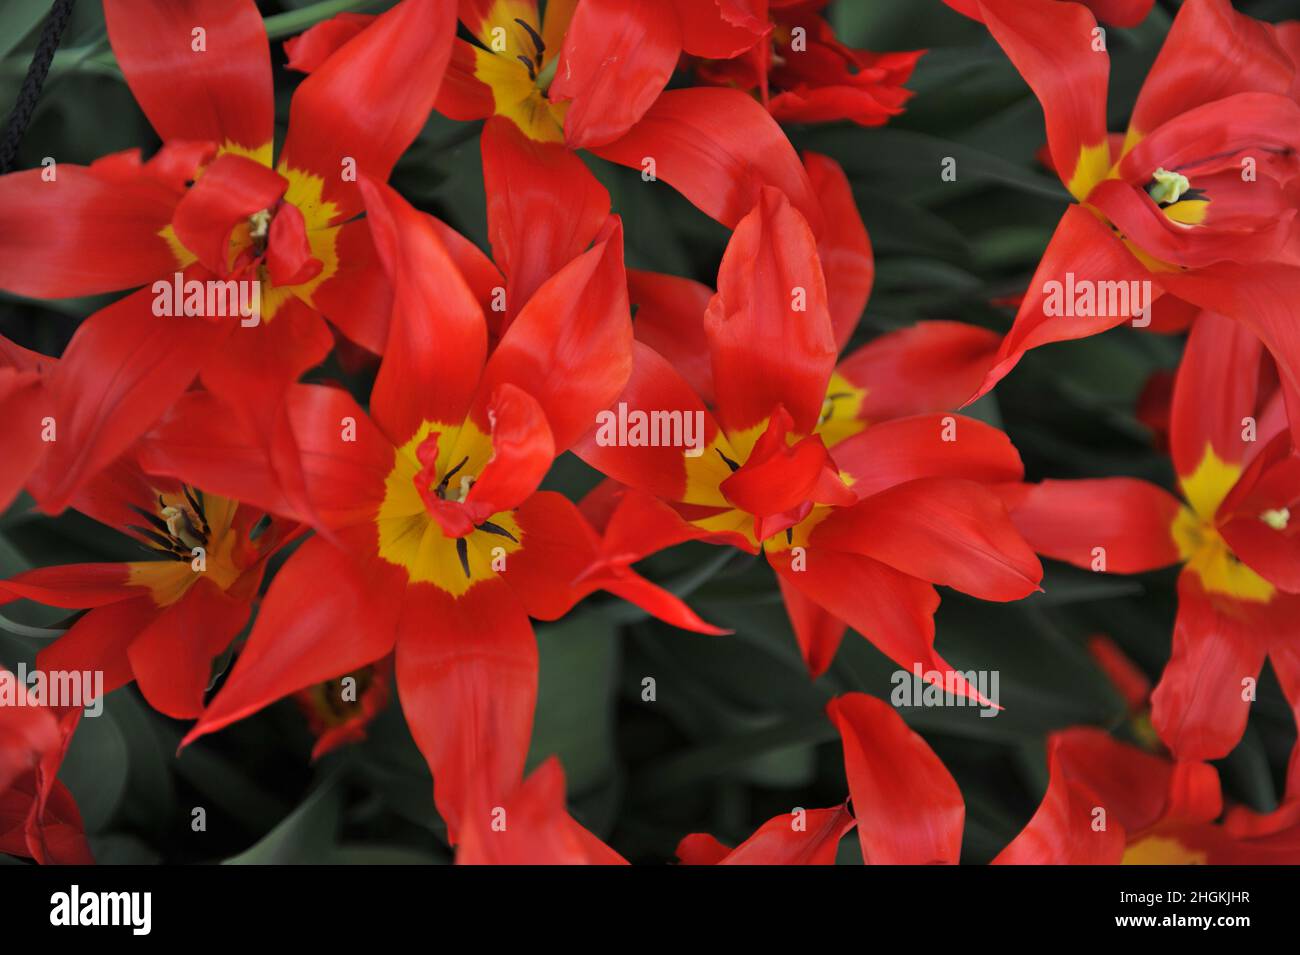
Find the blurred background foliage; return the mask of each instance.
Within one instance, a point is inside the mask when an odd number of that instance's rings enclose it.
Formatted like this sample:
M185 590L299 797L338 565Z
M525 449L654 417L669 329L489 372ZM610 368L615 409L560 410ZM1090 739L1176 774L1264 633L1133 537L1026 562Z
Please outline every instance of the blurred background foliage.
M706 619L737 631L715 639L676 631L606 598L591 598L560 623L539 626L541 683L531 763L559 754L576 816L634 862L667 862L682 835L703 830L735 843L777 812L838 804L846 795L839 745L823 706L832 695L857 690L888 697L894 664L852 633L825 677L809 682L771 575L762 560L699 544L651 557L640 569L685 596ZM954 319L1005 330L1011 314L990 302L1022 291L1068 199L1062 187L1032 158L1044 141L1041 112L1022 80L982 29L933 0L833 0L829 13L843 42L874 50L928 49L909 86L917 92L904 115L880 130L837 125L789 129L796 147L830 154L845 167L876 250L878 280L853 345L921 319ZM64 769L101 862L446 862L451 858L430 798L431 780L394 703L377 719L366 740L310 763L311 737L298 707L285 701L175 755L184 727L149 710L132 687L111 694L103 717L83 721ZM1046 788L1045 736L1061 726L1092 724L1127 733L1125 706L1084 648L1090 634L1108 633L1154 681L1168 657L1175 603L1173 573L1105 578L1048 561L1044 592L1017 604L991 606L945 590L937 624L939 651L958 668L1000 670L1003 713L990 720L971 707L903 710L956 776L967 802L964 861L985 863L1025 825ZM1008 430L1033 478L1132 475L1172 486L1171 467L1133 411L1148 376L1177 364L1182 340L1123 328L1091 339L1036 350L973 413ZM22 169L45 157L83 164L111 151L159 145L112 62L99 3L79 3L18 159ZM628 264L712 282L728 235L665 185L587 157L625 221ZM487 247L477 126L434 116L392 176L400 193ZM132 543L74 513L42 518L24 498L0 518L0 574L60 563L135 559ZM1274 676L1266 670L1245 737L1220 767L1228 797L1261 810L1273 809L1296 732ZM1169 25L1173 4L1160 3L1137 30L1110 30L1112 128L1120 129ZM38 302L2 297L0 333L47 354L59 354L79 321L110 299ZM273 42L280 136L297 74L285 72L279 40L339 10L375 11L392 4L349 0L260 2ZM13 103L49 0L6 0L0 7L0 105ZM66 612L20 603L3 608L0 661L12 668L67 626ZM579 498L597 478L571 455L559 462L547 485ZM1236 0L1238 9L1274 21L1296 15L1294 0ZM341 381L364 400L371 376L347 373L333 358L312 379ZM957 159L957 182L940 181L943 157ZM207 811L207 832L191 832L191 812ZM860 862L855 839L842 845L841 862ZM656 680L656 702L641 700L645 677Z

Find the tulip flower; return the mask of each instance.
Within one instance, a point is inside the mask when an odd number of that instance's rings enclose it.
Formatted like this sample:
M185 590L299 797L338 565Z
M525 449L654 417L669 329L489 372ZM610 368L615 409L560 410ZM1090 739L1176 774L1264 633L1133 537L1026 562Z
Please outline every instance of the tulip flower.
M710 297L689 285L634 277L634 283L661 299L649 316L652 340L678 342L669 354L708 354L708 367L695 356L679 370L643 341L637 341L631 381L613 406L647 416L696 416L702 424L703 441L687 449L659 434L645 440L616 440L594 428L577 447L579 455L609 478L670 503L681 540L701 537L764 554L777 575L804 658L815 677L830 665L847 622L907 670L919 663L927 674L950 670L933 648L937 582L989 600L1016 600L1035 590L1041 570L986 483L1017 481L1022 463L1004 435L980 422L951 415L918 413L934 397L924 391L902 400L890 400L918 341L932 331L956 340L948 356L934 361L967 367L987 354L987 337L976 333L962 343L949 326L896 337L879 350L852 357L836 372L838 345L850 336L861 306L834 308L835 302L865 302L870 250L859 245L855 267L845 269L846 255L828 255L825 272L813 229L785 195L765 186L755 207L737 226L720 267L717 293ZM878 411L906 415L867 427L862 415ZM693 301L705 306L690 319L672 308ZM843 253L851 244L842 241L829 247ZM815 161L828 184L830 168ZM881 394L868 398L879 379Z
M269 559L298 533L292 525L264 519L263 512L174 481L147 476L127 457L102 472L73 500L73 508L129 536L150 558L126 563L95 563L34 569L0 582L0 605L22 599L72 610L88 610L60 637L40 651L37 662L42 670L103 671L105 694L135 680L146 700L158 711L177 719L196 718L203 708L205 690L211 682L213 662L246 625Z
M924 51L880 53L850 48L838 40L830 23L821 14L828 0L770 0L771 30L766 41L731 59L697 60L694 74L704 82L756 92L764 106L781 122L814 123L848 120L862 126L879 126L900 113L912 93L904 87Z
M40 864L90 864L94 861L87 843L80 813L71 793L56 777L72 736L82 716L81 709L53 708L29 700L0 708L0 853L33 859ZM0 668L0 679L16 681L15 675ZM28 689L18 684L17 692L26 695Z
M1227 0L1189 0L1182 6L1137 99L1125 135L1112 138L1105 123L1109 61L1092 12L1080 4L1055 0L976 0L981 19L1033 89L1043 107L1052 164L1076 204L1069 207L1050 242L982 391L994 386L1030 347L1091 335L1133 319L1149 322L1151 305L1165 294L1241 322L1266 343L1291 387L1300 386L1300 357L1290 330L1296 323L1295 303L1300 300L1300 262L1289 245L1297 208L1294 200L1295 154L1300 147L1300 105L1292 90L1297 71L1283 31L1234 11ZM1052 299L1062 289L1078 291L1063 302Z
M408 724L434 775L436 802L456 842L466 818L500 805L521 783L537 689L537 650L529 618L556 620L589 593L605 588L682 627L716 633L676 598L636 575L627 565L643 554L609 550L567 498L537 489L557 454L571 446L624 384L630 367L631 331L619 220L610 218L592 246L541 285L489 355L485 314L429 219L384 186L365 180L366 205L380 254L396 291L393 330L366 415L349 395L330 386L294 385L286 399L318 534L303 545L278 573L234 670L185 742L232 723L291 693L373 663L395 651L396 683ZM203 473L214 486L259 502L273 512L306 518L280 493L272 466L253 446L253 437L212 394L192 393L144 444L141 457L159 473Z
M1226 755L1242 736L1259 671L1269 656L1294 707L1300 699L1300 660L1294 649L1300 587L1292 510L1300 501L1300 468L1287 430L1284 391L1264 373L1269 363L1258 340L1243 325L1207 312L1196 319L1174 386L1170 423L1170 449L1182 499L1151 483L1131 478L1046 481L1009 490L1006 496L1014 523L1040 554L1097 571L1132 573L1181 564L1172 656L1153 694L1153 722L1162 740L1179 759L1214 759Z
M123 452L196 378L260 414L269 446L284 386L323 358L333 343L322 314L352 340L378 353L384 347L389 297L361 211L358 175L384 178L423 126L437 96L455 31L452 0L408 0L381 16L295 91L286 139L275 160L271 64L265 28L253 0L108 0L104 7L110 41L129 87L164 144L147 163L135 151L108 156L86 167L68 163L0 176L0 289L37 298L73 297L143 287L84 321L50 381L59 433L31 490L51 513L64 508L83 482ZM256 320L232 312L225 297L214 312L192 299L199 314L176 315L171 288L197 282L210 293L255 287Z

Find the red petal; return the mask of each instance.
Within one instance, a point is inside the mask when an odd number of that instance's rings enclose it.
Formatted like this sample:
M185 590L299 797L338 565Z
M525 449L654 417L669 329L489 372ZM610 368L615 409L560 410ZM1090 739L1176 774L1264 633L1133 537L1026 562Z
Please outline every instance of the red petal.
M495 112L495 100L492 87L475 76L478 46L456 37L453 41L451 57L434 108L447 118L460 121L474 121L492 117Z
M957 415L928 414L881 422L835 445L831 452L837 466L853 478L852 489L861 499L898 484L924 477L954 477L990 484L1019 481L1023 475L1023 467L1018 453L1004 433L980 421ZM950 434L954 440L944 440Z
M57 440L50 443L41 472L33 478L32 491L44 509L52 513L64 508L81 485L113 460L145 432L190 385L202 361L218 351L233 326L195 317L158 317L150 307L155 297L151 289L143 289L96 313L82 323L47 383L56 406Z
M786 197L775 189L764 188L755 207L736 227L719 269L718 292L709 305L704 322L712 356L718 416L729 434L745 430L765 420L779 404L791 414L796 434L810 434L819 420L827 387L838 354L828 305L826 287L812 230Z
M1243 323L1261 338L1278 364L1279 373L1292 390L1300 393L1300 268L1282 263L1230 264L1226 263L1205 269L1162 277L1161 282L1180 298ZM1300 433L1300 423L1292 419L1292 434Z
M104 14L112 48L135 98L162 140L206 140L221 144L230 142L250 151L271 145L273 134L273 90L268 39L259 11L251 0L105 0ZM202 29L203 50L197 50L197 29Z
M1176 472L1183 477L1190 477L1202 462L1208 446L1225 462L1240 464L1251 445L1242 439L1243 418L1257 416L1262 345L1245 325L1205 312L1193 327L1176 377L1172 401L1170 445Z
M819 553L810 546L805 570L797 571L783 558L769 554L769 562L786 583L860 633L894 662L910 671L919 665L924 675L938 674L938 680L950 679L960 694L981 702L987 702L939 656L934 648L934 612L940 600L932 585L899 572L879 562L863 556L823 549Z
M798 809L795 813L779 815L765 823L740 845L730 850L706 834L695 834L682 839L676 853L682 864L753 865L834 865L840 840L856 823L846 806L822 809Z
M818 250L824 272L837 349L843 349L852 335L866 306L874 280L875 271L872 247L846 175L835 159L805 151L803 160L813 187L820 197L827 224L818 241Z
M510 556L506 579L531 616L552 621L568 612L578 601L597 590L605 590L631 602L653 616L682 629L712 634L725 632L704 622L680 599L636 574L629 565L665 547L705 536L669 508L638 492L628 492L619 500L603 539L598 538L581 513L567 498L549 491L533 495L514 513L523 533L523 549Z
M714 88L674 89L662 94L637 125L617 141L592 150L602 158L643 171L645 159L654 159L656 177L670 184L701 210L731 229L753 209L765 184L782 191L819 234L823 224L819 200L788 139L761 104L739 90Z
M1099 729L1076 727L1053 734L1051 741L1053 755L1063 773L1076 780L1099 797L1099 804L1131 834L1137 834L1159 824L1175 820L1183 824L1211 822L1221 814L1223 805L1217 772L1210 766L1190 763L1176 764L1119 741Z
M575 453L594 468L624 484L641 489L667 501L687 501L722 506L726 504L715 483L707 487L692 487L688 480L689 462L682 448L664 445L634 447L620 441L604 442L599 439L599 430L593 427L574 448ZM624 390L618 397L618 406L626 406L629 416L636 411L681 412L684 423L687 415L702 415L703 434L696 436L701 448L708 447L719 435L718 425L697 394L658 353L640 342L633 342L633 371Z
M964 818L964 801L954 779L921 736L909 729L900 716L887 702L859 693L852 693L833 699L826 708L842 739L845 767L865 863L870 864L956 864L959 860Z
M1037 590L1043 571L1033 552L1013 526L1002 502L992 493L974 482L948 478L927 478L892 487L846 508L839 508L813 531L814 544L868 556L913 576L948 586L984 600L1006 601L1020 599Z
M403 710L412 733L434 776L434 800L449 829L449 841L457 843L459 830L473 826L491 826L493 809L503 806L520 784L530 739L537 689L538 663L536 642L526 614L508 587L498 580L479 583L458 599L430 585L413 585L406 590L397 647L396 673Z
M1107 808L1095 793L1068 773L1055 748L1049 754L1049 784L1042 802L1028 824L994 860L993 864L1032 865L1057 864L1085 865L1094 864L1118 864L1123 856L1126 840L1125 829L1118 819L1107 818L1104 829L1094 830L1095 808Z
M514 509L532 495L550 468L555 458L555 447L543 410L535 399L510 383L504 382L499 386L490 403L492 455L465 498L464 505L475 525L502 511Z
M1082 200L1110 167L1106 120L1109 54L1093 49L1096 20L1090 11L1078 4L1044 0L979 0L984 22L1040 101L1045 115L1047 136L1054 167L1075 198Z
M1300 509L1300 455L1292 449L1289 434L1283 433L1276 436L1252 461L1218 509L1216 516L1217 527L1234 555L1279 588L1291 593L1300 592L1300 523L1290 520L1280 529L1275 529L1260 518L1267 512Z
M1149 288L1152 301L1159 297L1160 287L1136 286L1131 283L1151 280L1151 275L1097 216L1082 206L1072 205L1067 210L1056 230L1030 283L1028 291L1018 310L1015 323L1004 340L998 354L998 362L989 372L974 399L986 393L1012 369L1027 350L1049 343L1087 337L1128 321L1141 310L1134 306L1151 302L1133 302L1134 295L1127 295L1128 307L1096 308L1101 314L1089 316L1074 314L1074 302L1068 299L1070 289L1092 288L1095 297L1098 289L1121 288L1131 291ZM1061 305L1066 308L1065 314L1048 315L1049 303L1058 291Z
M6 449L5 457L0 464L0 512L8 507L40 462L46 450L46 442L42 441L43 421L49 417L52 409L38 374L31 372L23 372L11 367L0 367L0 429L0 441Z
M346 553L319 537L310 538L275 575L251 632L225 683L181 745L231 724L296 691L370 664L391 652L395 638L400 599L405 583L403 572L374 556L376 544L374 526L339 532L352 553Z
M628 270L629 297L636 310L633 326L635 338L663 356L686 381L697 396L708 402L713 402L712 366L703 321L706 308L715 291L702 283L666 274Z
M1101 555L1093 552L1098 548L1104 548L1104 571L1112 573L1138 573L1178 563L1180 557L1170 529L1181 505L1169 492L1147 482L1130 478L1047 481L1027 487L1007 503L1015 526L1039 554L1090 569Z
M205 692L211 680L212 662L243 628L249 617L250 605L245 601L234 599L206 580L200 580L178 601L165 609L129 644L128 653L133 673L143 695L154 709L175 719L194 719L202 712Z
M794 510L807 502L846 505L855 501L855 493L840 481L834 464L819 437L814 435L789 446L785 444L790 420L781 408L772 417L772 423L760 438L746 463L719 486L729 502L756 517L768 518ZM756 534L761 540L792 525L787 525Z
M833 661L847 628L845 623L805 596L783 576L778 575L777 579L786 609L803 658L811 676L815 679L823 674Z
M408 0L382 14L302 82L294 92L281 166L309 172L324 179L324 200L336 204L333 223L350 218L361 210L362 198L354 180L343 178L346 160L354 160L356 177L364 175L384 182L398 158L416 138L432 110L450 55L456 26L452 4L438 0Z
M1182 5L1140 92L1129 127L1144 135L1195 107L1238 93L1253 91L1287 93L1295 69L1285 51L1278 45L1269 25L1233 10L1229 0L1205 0Z
M1110 683L1124 699L1130 714L1137 714L1148 707L1151 688L1151 682L1143 671L1139 669L1117 644L1107 636L1099 634L1089 637L1087 643L1088 652L1105 674Z
M370 221L362 220L342 224L337 234L338 270L319 284L311 293L311 301L320 312L351 341L375 354L382 354L389 334L389 322L393 307L393 292L382 267L372 240Z
M457 865L571 865L585 864L608 865L628 864L623 858L585 829L570 816L565 805L564 776L558 758L552 756L534 771L504 806L504 829L493 828L489 819L477 814L467 816L456 858Z
M130 566L121 563L103 563L99 564L75 564L36 569L0 582L0 604L19 598L31 600L50 606L72 609L81 609L97 607L140 596L146 592L128 583Z
M1179 608L1174 630L1172 655L1152 696L1152 721L1161 738L1177 758L1192 760L1217 759L1227 755L1240 739L1249 711L1243 680L1257 680L1264 661L1269 636L1280 633L1285 623L1294 640L1295 604L1275 617L1258 605L1251 607L1242 602L1206 594L1195 572L1187 568L1179 577Z
M681 53L681 37L675 18L656 6L622 0L585 0L577 8L570 23L556 77L549 90L551 101L571 101L564 122L566 144L573 149L604 145L623 135L645 114L671 78Z
M325 60L377 19L373 14L342 13L316 24L300 34L284 41L284 48L287 58L286 68L306 73L313 72L323 64Z
M160 233L170 222L181 194L146 174L110 180L80 166L58 164L54 181L42 180L43 168L0 176L0 287L15 294L41 298L78 297L137 286L178 269L176 256Z
M1000 340L994 332L975 326L951 321L923 321L911 326L884 334L846 356L836 370L852 384L867 389L857 416L868 423L907 416L947 410L960 406L978 387L991 365Z
M128 656L128 648L138 635L153 623L161 611L150 595L94 608L82 617L62 636L41 650L37 658L37 666L44 671L101 671L103 675L103 692L107 694L131 681L133 676Z
M429 218L418 213L390 187L363 180L362 187L375 246L394 289L394 319L372 397L374 418L396 446L408 441L425 421L456 423L463 422L483 370L487 347L487 332L482 310L434 230Z
M632 331L623 258L623 234L620 220L612 218L595 245L547 280L518 315L488 361L475 404L475 419L482 421L486 402L500 382L510 382L532 395L545 410L557 453L566 450L593 426L597 412L609 405L626 385L632 368Z
M609 216L610 195L575 154L558 143L542 143L530 139L508 118L492 118L485 124L481 141L489 235L494 258L508 282L507 317L516 316L545 282L590 246Z
M316 385L299 385L287 392L286 404L312 510L326 528L371 527L371 521L384 496L385 483L394 465L394 448L350 396L340 389ZM202 486L206 491L251 504L270 512L306 520L312 515L301 513L286 497L256 429L234 408L209 393L194 392L181 398L167 417L140 443L139 460L149 472L172 476Z
M688 54L708 59L730 59L751 48L771 30L765 16L761 17L754 13L747 17L739 15L733 4L722 0L672 0L680 25L683 46Z

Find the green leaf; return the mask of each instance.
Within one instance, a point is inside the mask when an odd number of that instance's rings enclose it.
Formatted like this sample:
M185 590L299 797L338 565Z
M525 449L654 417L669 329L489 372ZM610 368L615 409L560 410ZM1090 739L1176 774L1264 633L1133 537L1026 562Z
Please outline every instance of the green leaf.
M330 861L340 818L341 794L335 779L331 777L315 789L302 803L263 838L247 850L224 861L225 865L247 865L320 864Z
M607 782L613 770L614 746L612 731L614 722L615 678L618 672L619 638L612 623L595 613L578 614L555 624L537 628L540 663L539 693L528 765L534 766L552 755L558 755L564 767L569 795L579 794Z

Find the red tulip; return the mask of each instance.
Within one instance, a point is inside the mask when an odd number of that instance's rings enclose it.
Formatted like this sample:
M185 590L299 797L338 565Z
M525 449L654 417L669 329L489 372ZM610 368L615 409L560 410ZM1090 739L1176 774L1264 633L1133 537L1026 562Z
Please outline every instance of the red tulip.
M295 90L286 140L273 167L273 94L267 38L260 14L252 0L107 0L105 11L110 40L129 87L165 145L147 164L134 152L111 155L86 167L67 164L0 177L0 289L37 298L81 296L147 285L84 321L48 384L61 437L51 446L31 491L51 513L65 507L82 483L127 448L200 375L204 383L259 415L267 444L280 416L282 388L324 357L332 344L322 314L353 340L377 352L384 346L390 297L361 210L358 174L383 179L426 122L441 83L455 29L452 0L407 0L380 17ZM179 275L182 281L260 283L260 322L253 327L211 315L178 317L156 306Z
M541 284L489 354L487 322L480 304L429 219L379 183L362 184L379 253L394 285L394 325L366 415L349 395L330 387L297 384L287 393L288 412L310 512L299 513L279 488L274 469L214 395L188 394L144 445L142 456L159 473L203 473L209 484L315 523L322 534L306 542L278 574L233 673L187 738L187 742L244 717L281 697L395 654L397 686L408 723L434 774L436 803L456 840L466 815L500 805L519 785L531 730L537 681L537 651L529 618L555 620L595 589L609 590L682 627L716 633L676 598L636 575L627 565L649 552L603 542L568 499L537 488L557 454L569 448L625 383L630 363L631 331L619 220L610 218L589 248Z
M1178 616L1175 624L1173 654L1153 695L1153 719L1161 738L1180 759L1215 759L1227 754L1241 736L1253 695L1252 688L1267 655L1294 705L1300 705L1300 658L1294 653L1300 585L1296 572L1297 527L1290 510L1300 504L1300 465L1287 430L1284 393L1262 373L1265 360L1260 342L1243 325L1207 312L1196 319L1173 390L1169 445L1183 500L1148 482L1127 478L1043 482L1007 492L1014 523L1039 553L1094 570L1129 574L1181 563Z
M29 858L41 864L90 864L94 861L87 843L80 813L70 792L56 777L72 736L82 716L82 710L46 707L29 698L25 702L0 707L0 853ZM28 693L13 674L0 668L0 680L10 681L17 693Z

